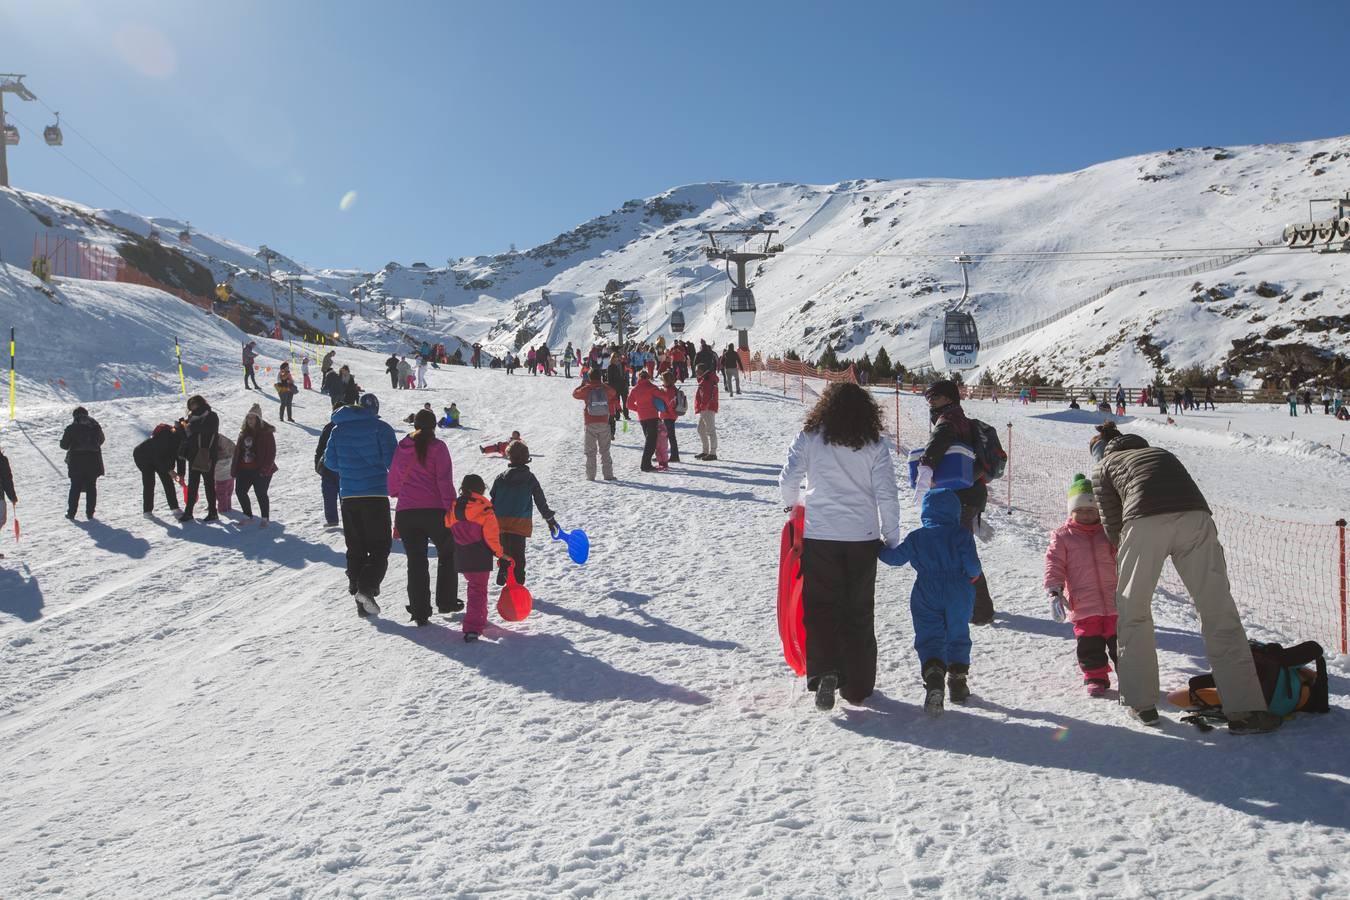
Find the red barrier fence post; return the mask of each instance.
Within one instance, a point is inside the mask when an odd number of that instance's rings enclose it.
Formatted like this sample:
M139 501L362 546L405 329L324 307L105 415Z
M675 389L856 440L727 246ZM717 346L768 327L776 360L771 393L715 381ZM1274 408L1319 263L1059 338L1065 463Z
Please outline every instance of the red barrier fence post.
M1349 642L1347 631L1347 575L1346 534L1347 520L1341 519L1335 523L1338 529L1339 577L1339 599L1341 642L1341 654L1347 654Z
M1014 467L1013 452L1013 425L1010 421L1007 425L1008 438L1006 452L1008 457L1007 462L1006 481L1007 479L1006 511L1008 515L1012 515L1012 498Z

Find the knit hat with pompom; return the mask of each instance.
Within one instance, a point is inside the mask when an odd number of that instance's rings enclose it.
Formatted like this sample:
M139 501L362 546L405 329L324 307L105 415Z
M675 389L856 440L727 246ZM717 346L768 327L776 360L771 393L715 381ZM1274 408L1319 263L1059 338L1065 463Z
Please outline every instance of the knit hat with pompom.
M1067 492L1067 508L1070 515L1076 509L1084 507L1095 507L1096 503L1091 481L1084 474L1075 474Z

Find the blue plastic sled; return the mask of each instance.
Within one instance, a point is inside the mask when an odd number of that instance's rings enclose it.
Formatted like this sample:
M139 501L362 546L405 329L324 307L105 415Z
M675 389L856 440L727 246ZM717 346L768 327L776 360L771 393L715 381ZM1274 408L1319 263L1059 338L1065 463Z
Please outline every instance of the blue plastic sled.
M578 528L569 532L560 528L552 537L553 540L566 542L570 559L579 565L583 565L587 562L589 555L589 539L585 532Z
M932 489L959 489L971 487L974 483L975 451L962 443L953 443L941 460L933 474ZM914 488L917 478L917 470L924 452L923 447L910 451L908 460L910 488Z

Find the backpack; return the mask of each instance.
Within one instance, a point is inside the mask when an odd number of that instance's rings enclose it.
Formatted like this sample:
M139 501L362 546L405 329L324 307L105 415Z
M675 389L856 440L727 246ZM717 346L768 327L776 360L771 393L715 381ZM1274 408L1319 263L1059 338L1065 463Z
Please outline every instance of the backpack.
M1275 643L1262 643L1251 640L1250 645L1259 681L1270 712L1284 717L1298 710L1319 713L1329 713L1329 692L1327 671L1323 648L1315 642L1309 641L1287 648ZM1212 672L1189 678L1189 694L1193 704L1198 706L1208 705L1196 695L1199 690L1216 687ZM1308 688L1307 698L1303 698L1304 680L1300 673L1307 664L1315 664L1316 674Z
M974 448L977 464L987 482L1003 477L1007 466L1007 454L1002 447L997 427L971 418L970 422L974 435Z
M676 416L684 416L688 410L688 401L683 389L677 389L674 405L674 412Z
M587 395L586 410L588 415L598 417L608 417L610 413L610 407L607 393L604 387L592 387Z

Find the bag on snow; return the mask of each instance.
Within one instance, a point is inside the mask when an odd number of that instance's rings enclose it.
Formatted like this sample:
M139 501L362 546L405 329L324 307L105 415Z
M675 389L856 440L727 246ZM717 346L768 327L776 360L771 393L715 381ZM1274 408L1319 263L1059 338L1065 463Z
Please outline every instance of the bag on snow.
M597 417L609 417L610 409L607 391L602 387L590 389L587 396L586 414Z
M971 422L975 435L975 443L974 450L980 473L987 482L1000 478L1005 474L1007 465L1007 454L1001 444L997 427L972 418Z
M1296 711L1329 713L1329 690L1326 662L1323 649L1317 642L1309 641L1287 648L1275 643L1263 643L1251 641L1250 645L1259 681L1270 712L1284 717ZM1192 708L1207 708L1222 707L1212 672L1190 678L1186 698ZM1303 668L1310 664L1315 665L1315 672Z
M676 416L685 416L688 410L688 402L687 397L682 389L677 389L674 405L674 412Z

